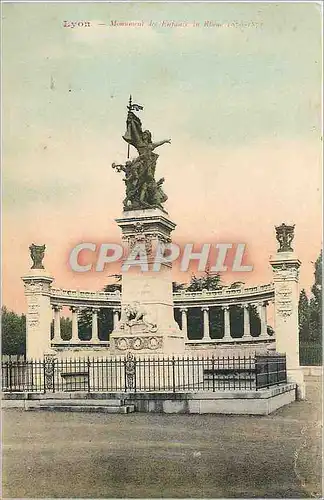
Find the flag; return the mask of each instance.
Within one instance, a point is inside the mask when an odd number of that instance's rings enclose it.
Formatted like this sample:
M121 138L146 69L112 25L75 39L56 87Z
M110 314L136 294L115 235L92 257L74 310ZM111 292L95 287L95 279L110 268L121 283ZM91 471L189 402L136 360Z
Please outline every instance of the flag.
M135 147L142 142L142 136L143 134L141 120L131 111L128 112L127 121L126 123L127 127L126 132L123 138L127 143L132 145Z
M131 104L130 107L130 111L138 111L143 110L143 106L136 104Z

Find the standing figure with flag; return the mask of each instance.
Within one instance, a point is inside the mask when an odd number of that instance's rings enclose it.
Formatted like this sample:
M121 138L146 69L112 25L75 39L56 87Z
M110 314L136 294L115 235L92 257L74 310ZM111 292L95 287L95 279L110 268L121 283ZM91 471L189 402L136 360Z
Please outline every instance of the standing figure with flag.
M159 156L153 152L157 147L167 143L171 143L170 139L154 143L152 140L152 133L148 130L142 131L142 124L140 119L132 112L144 109L141 105L133 104L130 96L126 125L127 129L123 138L128 144L128 159L129 157L129 146L132 145L137 151L139 156L132 160L127 162L127 170L128 174L125 179L126 187L126 198L124 201L124 210L132 210L158 207L163 209L162 204L168 199L161 187L164 180L163 178L155 182L155 177L156 163ZM133 182L136 177L136 185L128 186L128 182ZM125 169L118 166L120 171ZM113 163L113 168L118 168Z

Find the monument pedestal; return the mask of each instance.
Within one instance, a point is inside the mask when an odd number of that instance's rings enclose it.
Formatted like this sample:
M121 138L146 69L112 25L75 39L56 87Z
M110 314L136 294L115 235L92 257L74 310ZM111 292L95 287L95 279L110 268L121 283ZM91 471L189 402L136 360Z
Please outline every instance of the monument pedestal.
M51 336L52 308L50 302L50 297L51 285L54 279L45 269L32 269L29 273L22 277L25 289L25 294L27 301L26 330L26 354L28 359L43 359L44 355L50 349L51 343Z
M275 315L276 349L277 352L286 354L287 370L288 381L297 383L297 393L299 399L305 399L305 386L303 372L299 362L299 331L298 312L299 292L298 288L299 270L301 263L292 251L279 251L269 260L273 270L274 285L275 287Z
M166 213L159 209L147 209L124 212L123 217L115 221L122 230L122 235L126 257L123 264L122 275L122 311L120 321L110 336L110 349L112 354L123 355L130 351L139 355L163 355L167 356L183 354L185 347L184 336L174 318L171 268L171 264L160 259L159 270L153 270L158 247L171 242L170 235L175 226Z

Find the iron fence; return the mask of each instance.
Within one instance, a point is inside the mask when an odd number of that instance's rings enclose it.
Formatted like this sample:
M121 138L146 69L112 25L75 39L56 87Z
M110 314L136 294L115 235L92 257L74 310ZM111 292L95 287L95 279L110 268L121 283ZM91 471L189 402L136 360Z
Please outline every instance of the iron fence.
M287 382L286 359L286 355L272 355L270 356L257 356L256 359L255 369L256 373L256 390L269 387Z
M126 357L114 358L90 358L62 360L47 357L43 360L34 360L6 361L2 363L2 387L5 392L68 392L72 391L91 392L123 392L132 391L167 392L237 390L257 390L286 382L286 357L281 355L263 356L210 357L178 357L156 358L137 358L130 353Z

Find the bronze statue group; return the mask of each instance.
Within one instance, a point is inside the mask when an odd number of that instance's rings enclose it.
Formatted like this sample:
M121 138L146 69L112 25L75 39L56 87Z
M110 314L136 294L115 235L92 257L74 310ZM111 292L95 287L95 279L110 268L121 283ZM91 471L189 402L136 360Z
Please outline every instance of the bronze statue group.
M123 202L124 211L152 208L159 208L163 210L163 203L168 199L161 186L164 181L164 177L156 181L155 176L156 165L159 155L153 152L156 148L166 143L171 143L171 140L164 140L153 144L151 132L148 130L142 131L142 125L140 120L132 111L132 105L128 106L127 129L123 139L137 150L139 156L134 159L126 161L125 165L117 165L113 162L112 167L118 172L124 172L125 176L124 181L126 185L126 196Z

